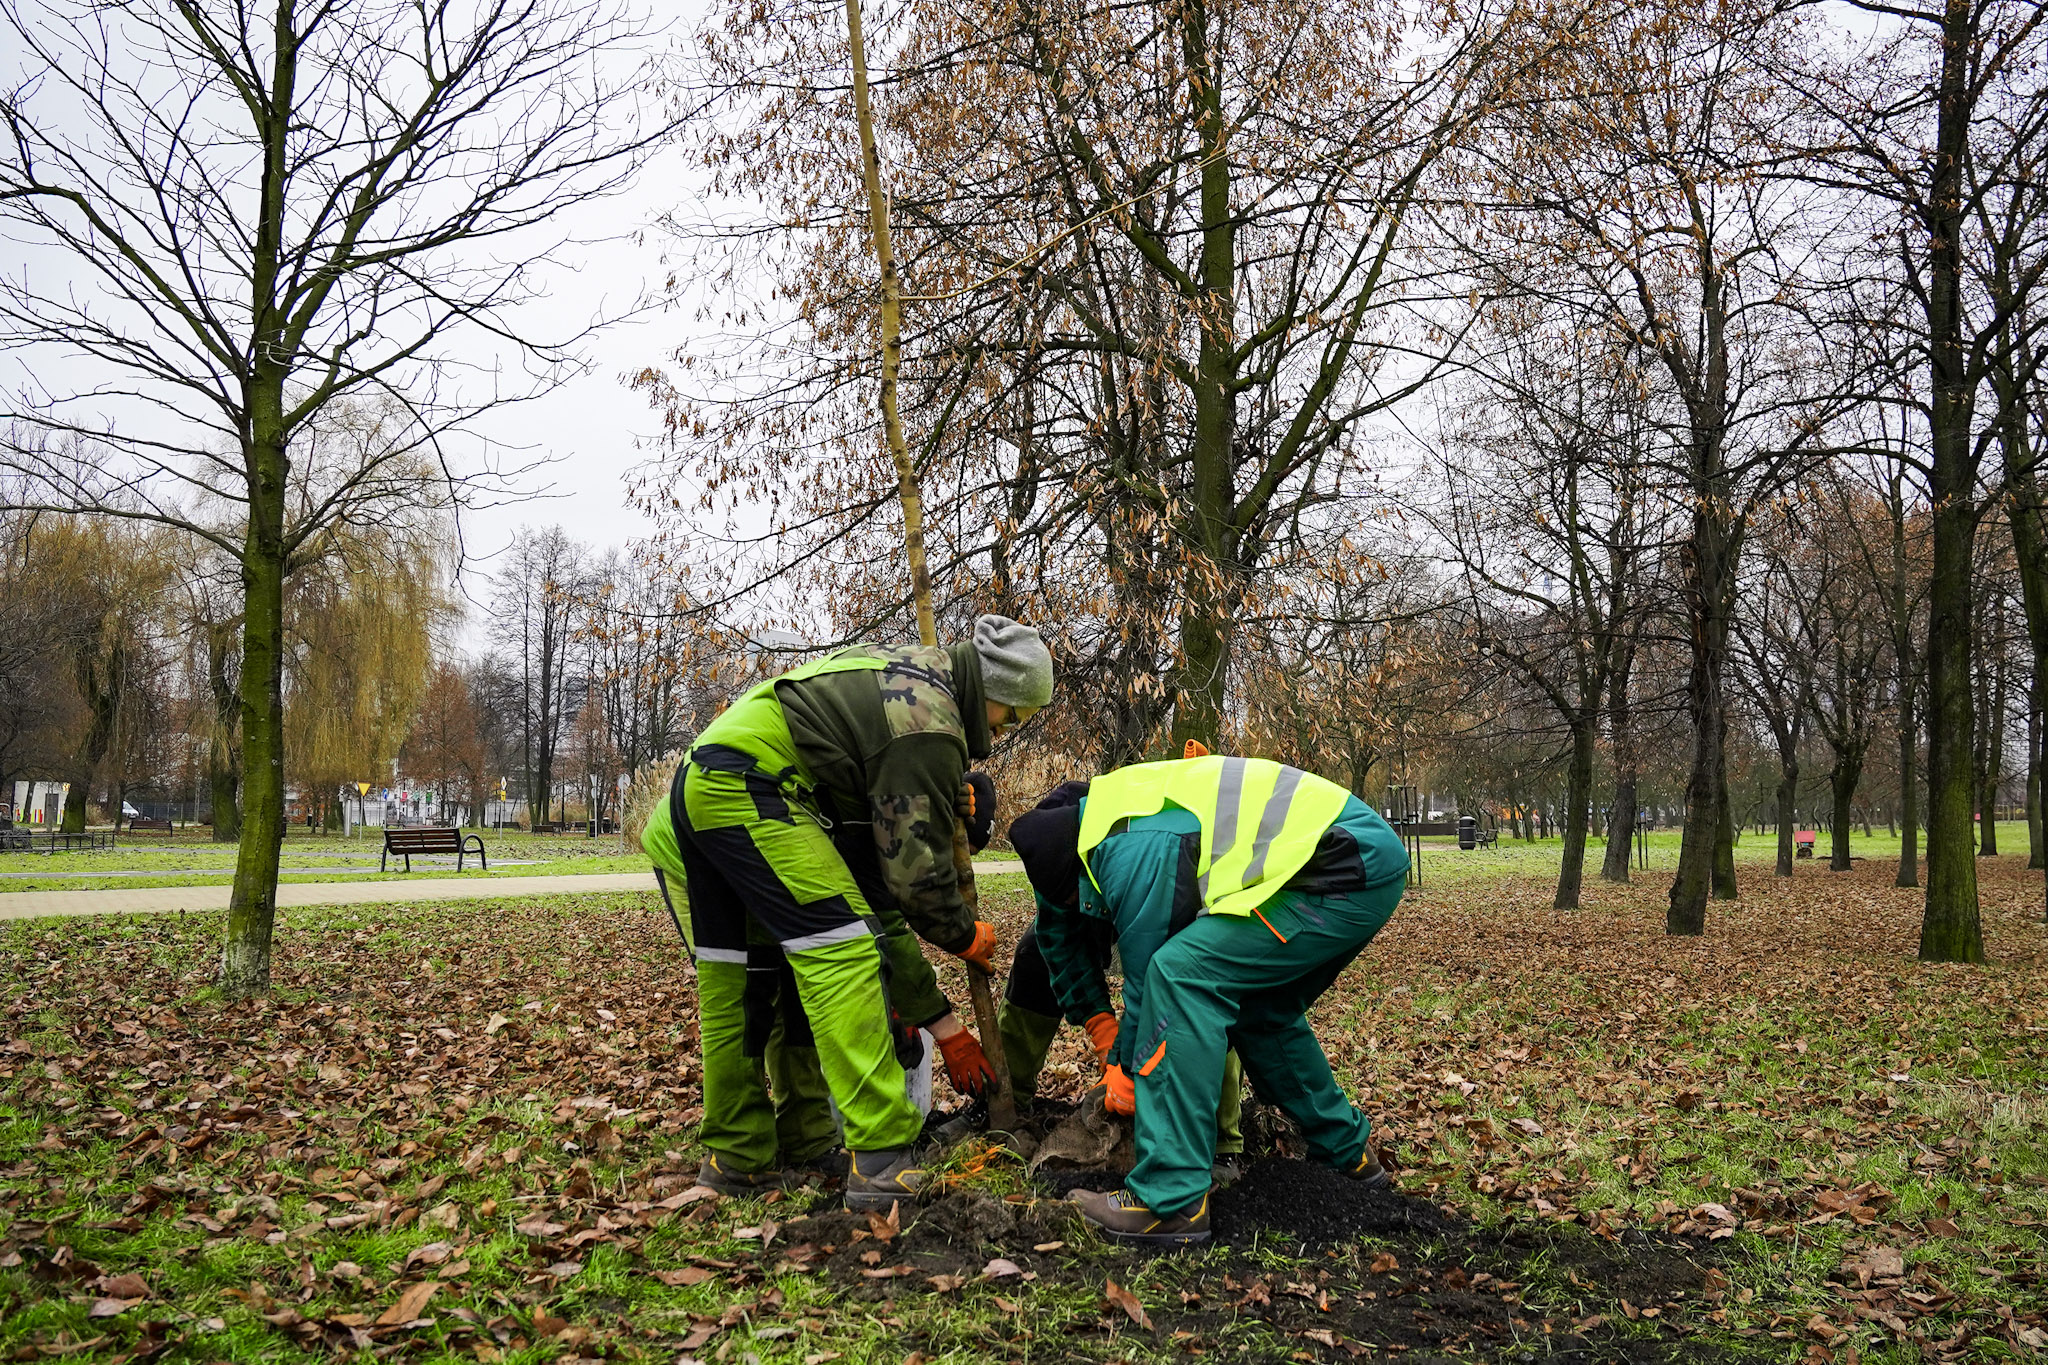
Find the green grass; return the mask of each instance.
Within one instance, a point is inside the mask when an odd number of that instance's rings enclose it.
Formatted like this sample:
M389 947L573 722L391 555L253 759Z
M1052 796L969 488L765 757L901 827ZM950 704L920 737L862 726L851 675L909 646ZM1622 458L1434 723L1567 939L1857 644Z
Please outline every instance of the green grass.
M1461 851L1453 837L1423 839L1423 886L1441 880L1452 882L1522 876L1555 876L1562 857L1562 839L1558 836L1531 841L1518 840L1504 830L1495 848ZM1631 865L1637 875L1669 878L1676 869L1683 834L1677 829L1661 829L1649 832L1647 870L1632 858ZM1734 850L1738 870L1774 867L1777 856L1777 833L1771 828L1759 834L1753 825L1740 835ZM1867 838L1858 826L1850 835L1851 859L1895 865L1900 855L1900 839L1877 826ZM2027 831L2024 821L1999 821L1999 846L2004 853L2026 853ZM1597 876L1605 856L1606 842L1597 836L1588 839L1585 868L1588 881ZM1832 851L1831 836L1824 830L1817 833L1814 859L1797 861L1802 865L1827 865ZM1925 861L1924 834L1918 851Z
M311 1341L285 1315L326 1323L384 1312L407 1281L438 1275L429 1328L379 1330L373 1345L423 1360L719 1359L726 1365L842 1362L1136 1360L1347 1358L1243 1317L1175 1342L1168 1315L1249 1265L1290 1281L1331 1263L1273 1247L1135 1259L1076 1236L1055 1274L874 1303L817 1275L746 1267L740 1230L801 1212L792 1202L724 1202L618 1228L574 1251L574 1273L548 1273L567 1254L516 1231L534 1211L594 1232L599 1212L674 1194L695 1170L694 997L671 930L650 895L296 911L281 928L277 999L224 1007L209 993L220 915L25 922L0 931L0 1351L109 1361L166 1340L165 1361L366 1357L341 1327ZM1584 1274L1591 1229L1696 1234L1726 1289L1682 1309L1690 1341L1798 1362L1829 1333L1838 1362L2021 1358L2007 1338L2041 1319L2048 1216L2048 1032L2036 884L2012 858L1983 866L1994 968L1953 970L1911 962L1912 898L1871 867L1840 878L1804 864L1790 885L1757 878L1748 901L1714 907L1705 939L1661 936L1661 880L1597 889L1584 913L1549 911L1545 876L1496 875L1410 902L1314 1015L1336 1069L1401 1159L1406 1188L1535 1239L1518 1273L1526 1301L1564 1319L1604 1316L1619 1340L1664 1341L1662 1321L1628 1321L1619 1294ZM1840 1272L1878 1247L1901 1250L1910 1292L1950 1299L1905 1317L1908 1335L1856 1314ZM49 1269L57 1247L109 1274L140 1273L157 1296L108 1320L89 1317L97 1291ZM1131 1287L1166 1325L1157 1338L1105 1322L1103 1278ZM988 911L1012 942L1028 909L1021 876L984 877ZM614 1150L567 1101L596 1094L616 1109ZM1867 1184L1883 1187L1867 1225L1820 1202ZM708 1259L744 1264L687 1287L655 1277ZM997 1163L972 1181L1000 1196L1025 1189L1014 1168ZM174 1122L214 1140L187 1152L145 1136ZM439 1240L455 1244L441 1268L405 1270L406 1258ZM682 1349L695 1325L733 1319L701 1348ZM569 1199L579 1162L602 1199ZM453 1205L457 1229L421 1227L421 1219ZM941 959L942 984L963 1000L956 964ZM1071 1069L1081 1046L1068 1035L1053 1058ZM363 1227L325 1225L371 1207Z
M0 896L9 892L229 885L236 856L235 847L185 837L174 840L126 836L116 849L47 854L0 854L0 874L29 874L0 876ZM509 878L645 872L646 860L638 855L624 852L616 835L591 840L577 836L527 836L519 831L482 831L491 864L488 876ZM290 835L281 851L282 866L324 869L316 873L283 873L281 883L417 879L458 875L451 860L443 867L416 862L414 873L378 872L381 832L368 828L355 837L309 835L301 830ZM481 876L471 856L460 876ZM134 873L121 876L84 876L79 873Z

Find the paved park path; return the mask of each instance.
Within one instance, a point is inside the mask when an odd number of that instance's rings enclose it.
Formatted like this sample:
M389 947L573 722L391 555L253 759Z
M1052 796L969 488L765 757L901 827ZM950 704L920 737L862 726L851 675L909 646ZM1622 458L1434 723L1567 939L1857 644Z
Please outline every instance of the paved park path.
M278 908L510 898L547 895L652 892L657 888L651 872L547 876L440 878L408 880L280 884L277 895ZM0 894L0 920L75 915L213 911L226 910L230 894L229 886L180 887L17 892ZM984 875L1021 872L1017 862L976 862L976 873Z

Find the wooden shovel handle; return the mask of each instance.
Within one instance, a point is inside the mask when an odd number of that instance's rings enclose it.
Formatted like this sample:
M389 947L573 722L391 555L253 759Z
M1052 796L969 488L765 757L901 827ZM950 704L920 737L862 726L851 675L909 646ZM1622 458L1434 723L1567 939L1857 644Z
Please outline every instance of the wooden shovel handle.
M966 964L970 995L980 1044L996 1077L994 1091L987 1098L990 1123L993 1130L1010 1131L1015 1127L1016 1111L1009 1069L998 1025L998 1017L991 987L992 975L974 963ZM978 892L965 823L956 821L954 834L953 855L961 898L971 917L979 920Z

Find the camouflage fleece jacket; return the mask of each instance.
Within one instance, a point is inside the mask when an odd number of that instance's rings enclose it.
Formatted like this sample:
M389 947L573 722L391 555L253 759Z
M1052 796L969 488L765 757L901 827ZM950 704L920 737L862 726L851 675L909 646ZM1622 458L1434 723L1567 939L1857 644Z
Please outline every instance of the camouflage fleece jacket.
M961 900L951 855L957 795L969 762L987 757L990 744L979 659L970 642L949 647L856 646L891 661L883 670L840 672L777 685L776 692L799 757L818 786L831 818L840 823L870 823L884 885L917 935L947 950L966 947L974 924ZM886 916L890 906L870 907Z

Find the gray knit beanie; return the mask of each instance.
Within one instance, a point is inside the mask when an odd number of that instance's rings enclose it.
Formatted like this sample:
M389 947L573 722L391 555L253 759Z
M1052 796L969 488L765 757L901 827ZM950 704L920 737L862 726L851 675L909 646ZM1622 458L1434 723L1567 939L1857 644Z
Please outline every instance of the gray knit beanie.
M1050 702L1053 689L1052 658L1038 631L1001 615L981 615L974 626L973 643L981 664L985 696L996 704L1023 707L1043 707Z

